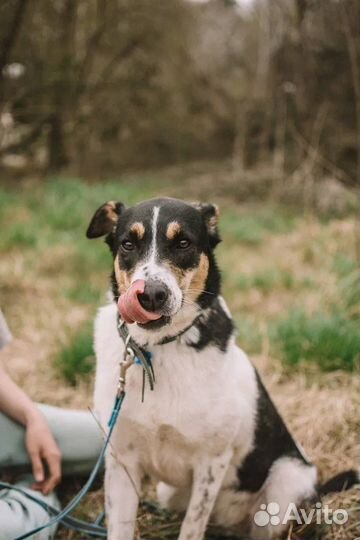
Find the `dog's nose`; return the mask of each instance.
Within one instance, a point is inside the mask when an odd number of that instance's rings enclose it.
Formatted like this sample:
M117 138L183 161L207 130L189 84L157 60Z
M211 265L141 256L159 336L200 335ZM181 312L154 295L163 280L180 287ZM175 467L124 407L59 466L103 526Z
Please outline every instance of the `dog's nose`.
M146 310L152 312L157 312L163 307L167 300L169 295L169 291L167 286L157 281L150 281L145 283L144 292L138 296L139 301L142 307Z

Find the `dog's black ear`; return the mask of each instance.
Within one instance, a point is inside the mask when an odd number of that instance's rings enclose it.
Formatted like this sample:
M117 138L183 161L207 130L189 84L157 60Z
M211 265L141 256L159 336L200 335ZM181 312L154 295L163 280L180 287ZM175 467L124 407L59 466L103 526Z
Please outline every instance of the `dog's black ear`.
M219 216L219 209L217 205L209 203L204 203L196 202L192 204L201 214L208 231L210 247L215 248L221 241L220 235L218 230Z
M87 238L97 238L106 235L110 234L114 229L118 221L120 215L126 207L120 202L108 201L98 208L95 213L88 227L86 234Z

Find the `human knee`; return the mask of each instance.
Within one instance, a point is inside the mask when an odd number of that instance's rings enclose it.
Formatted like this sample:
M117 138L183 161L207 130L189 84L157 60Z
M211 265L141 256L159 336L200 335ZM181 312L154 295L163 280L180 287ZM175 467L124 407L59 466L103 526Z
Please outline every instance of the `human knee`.
M17 537L26 532L22 526L23 525L15 520L10 522L8 519L4 520L0 517L0 540L13 540Z
M10 522L9 520L3 523L3 519L0 517L0 540L13 540L22 535L30 531L33 527L30 529L23 523L14 520ZM53 540L55 531L54 527L44 531L36 536L37 540Z

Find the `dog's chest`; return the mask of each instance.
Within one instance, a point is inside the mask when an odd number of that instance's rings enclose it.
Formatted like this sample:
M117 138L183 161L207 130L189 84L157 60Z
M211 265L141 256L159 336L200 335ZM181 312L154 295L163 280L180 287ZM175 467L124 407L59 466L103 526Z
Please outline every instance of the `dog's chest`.
M124 415L129 418L142 429L150 431L163 443L176 439L176 444L183 437L189 445L195 445L206 438L211 437L215 444L223 437L228 438L229 432L233 430L238 414L233 399L237 401L236 390L230 376L226 371L227 358L216 349L209 348L206 352L199 353L189 347L170 345L155 348L153 359L153 364L156 376L155 388L152 392L146 388L144 402L140 402L140 392L142 381L142 371L140 366L135 366L128 371L127 391L128 395Z
M173 343L152 348L153 364L156 376L155 388L152 392L146 384L145 401L141 403L142 369L140 365L131 366L127 372L126 397L111 445L121 454L134 451L140 460L143 470L173 484L183 485L187 483L195 462L203 456L220 455L230 444L245 445L251 440L254 424L255 379L253 369L241 351L233 345L225 355L215 347L208 347L200 352L184 344ZM98 362L95 392L95 404L102 423L106 425L113 403L123 346L114 328L111 311L107 307L99 317L96 336L96 349Z
M127 430L133 444L141 454L141 460L145 469L165 481L170 478L178 484L187 483L194 460L199 459L199 455L207 454L214 455L222 452L236 434L239 421L239 408L240 392L233 387L233 382L224 369L219 369L219 362L227 363L226 358L218 358L217 351L209 349L207 353L199 353L187 347L184 355L183 348L169 345L154 351L153 364L156 375L155 391L146 388L144 403L140 398L142 379L142 371L140 366L134 366L128 371L127 396L118 430L118 437Z

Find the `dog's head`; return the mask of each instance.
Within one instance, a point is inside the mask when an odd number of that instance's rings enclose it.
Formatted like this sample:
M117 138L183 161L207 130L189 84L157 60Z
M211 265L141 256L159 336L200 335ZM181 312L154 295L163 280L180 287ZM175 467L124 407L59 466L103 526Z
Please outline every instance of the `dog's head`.
M182 315L182 319L190 318L209 305L219 292L219 274L212 251L220 241L218 230L218 208L211 204L189 204L179 200L163 198L146 201L127 209L122 203L110 201L104 204L95 212L87 231L87 238L96 238L104 235L114 257L114 265L112 277L112 287L115 300L127 298L123 303L124 313L134 320L141 328L148 330L158 329L171 324Z

